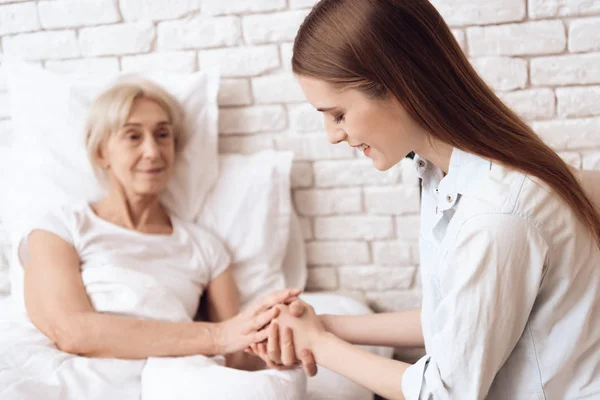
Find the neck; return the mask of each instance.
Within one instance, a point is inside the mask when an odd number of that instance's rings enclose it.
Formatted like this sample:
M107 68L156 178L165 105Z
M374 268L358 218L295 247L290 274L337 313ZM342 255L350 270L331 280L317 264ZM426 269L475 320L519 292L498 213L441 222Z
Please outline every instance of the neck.
M171 229L170 220L167 214L160 203L158 195L138 195L129 193L123 188L113 184L110 187L107 197L102 201L96 204L94 208L98 216L120 226L141 232L156 233Z
M434 138L426 139L424 145L419 149L415 151L418 155L432 163L446 174L448 173L450 161L453 149L452 145L439 141Z

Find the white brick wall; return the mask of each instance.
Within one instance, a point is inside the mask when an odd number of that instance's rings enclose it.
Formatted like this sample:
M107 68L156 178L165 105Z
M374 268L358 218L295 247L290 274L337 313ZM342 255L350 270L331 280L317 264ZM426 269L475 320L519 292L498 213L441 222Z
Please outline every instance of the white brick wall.
M322 116L306 103L290 71L293 39L300 23L316 0L0 0L0 54L26 59L57 71L98 73L151 70L187 72L218 65L223 77L220 93L220 151L249 153L265 149L291 149L296 156L292 172L293 199L307 244L310 289L333 290L366 297L376 310L396 310L419 304L418 254L419 198L416 175L409 159L383 174L374 169L372 163L347 146L331 146L325 138ZM578 167L600 169L600 0L431 0L451 26L456 39L485 81L570 163ZM0 145L8 145L12 136L4 81L0 76Z

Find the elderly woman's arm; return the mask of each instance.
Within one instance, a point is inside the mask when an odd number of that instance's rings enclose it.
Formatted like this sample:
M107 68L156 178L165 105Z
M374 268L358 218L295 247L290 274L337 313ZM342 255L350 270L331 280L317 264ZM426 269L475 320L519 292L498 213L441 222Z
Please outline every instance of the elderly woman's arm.
M251 344L267 338L267 331L260 329L278 314L278 310L271 307L299 294L293 291L284 291L273 293L261 302L234 317L218 323L202 322L177 323L138 319L97 313L92 307L81 278L79 257L74 247L55 234L36 229L28 237L28 257L24 264L25 276L25 304L29 317L34 325L47 336L63 351L84 356L130 359L140 359L156 356L212 355L238 352Z

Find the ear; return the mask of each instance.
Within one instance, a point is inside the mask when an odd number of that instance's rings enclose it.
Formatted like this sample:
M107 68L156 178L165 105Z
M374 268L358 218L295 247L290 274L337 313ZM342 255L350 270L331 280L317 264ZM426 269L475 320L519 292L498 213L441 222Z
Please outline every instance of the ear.
M106 156L107 148L106 150L107 143L105 142L98 147L95 157L96 158L96 162L101 168L105 169L109 169L110 167L110 163L107 157Z

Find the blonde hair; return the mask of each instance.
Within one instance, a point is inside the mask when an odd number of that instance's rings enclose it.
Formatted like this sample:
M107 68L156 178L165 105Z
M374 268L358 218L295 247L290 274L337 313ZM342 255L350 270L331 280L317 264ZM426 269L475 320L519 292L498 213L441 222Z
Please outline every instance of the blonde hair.
M175 151L179 153L185 144L185 133L183 129L183 111L177 100L169 93L159 85L149 80L133 75L129 75L121 78L112 86L95 98L90 107L86 127L86 146L88 155L98 179L103 182L106 173L98 164L98 155L101 147L111 135L121 129L128 119L135 100L139 98L147 98L157 103L166 113L173 128L175 143Z

